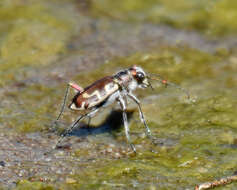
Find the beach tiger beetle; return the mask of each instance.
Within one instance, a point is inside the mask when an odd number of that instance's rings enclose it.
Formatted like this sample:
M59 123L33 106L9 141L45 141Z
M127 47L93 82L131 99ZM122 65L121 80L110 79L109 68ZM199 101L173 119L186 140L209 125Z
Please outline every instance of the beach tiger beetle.
M69 90L69 88L73 88L76 92L76 94L73 98L69 106L70 110L86 111L86 113L79 116L61 136L54 148L55 150L62 141L74 128L78 126L80 121L86 117L90 119L102 108L106 107L112 103L116 102L121 106L126 137L129 144L134 153L136 150L131 141L129 133L129 128L126 111L127 107L127 98L131 99L137 105L141 121L145 127L147 136L151 138L151 132L147 124L142 111L141 107L140 102L137 97L133 93L133 91L138 88L145 88L149 87L153 90L150 80L156 80L167 86L168 85L174 86L182 90L186 93L189 99L189 93L184 89L180 87L161 78L160 75L152 74L146 74L142 68L137 66L132 67L127 69L122 70L111 76L107 76L101 79L96 81L92 84L85 88L81 87L75 83L72 82L68 83L62 107L60 113L57 118L56 122L59 120L64 110Z

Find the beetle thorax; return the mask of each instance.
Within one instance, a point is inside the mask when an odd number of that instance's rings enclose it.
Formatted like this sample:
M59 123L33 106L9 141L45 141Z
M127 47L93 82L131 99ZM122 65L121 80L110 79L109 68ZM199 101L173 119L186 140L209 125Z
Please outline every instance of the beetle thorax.
M130 91L131 91L135 90L138 86L137 82L132 76L129 70L125 70L121 71L114 75L115 80L123 87Z
M129 81L128 88L131 92L132 91L135 90L138 86L138 85L137 81L133 78Z

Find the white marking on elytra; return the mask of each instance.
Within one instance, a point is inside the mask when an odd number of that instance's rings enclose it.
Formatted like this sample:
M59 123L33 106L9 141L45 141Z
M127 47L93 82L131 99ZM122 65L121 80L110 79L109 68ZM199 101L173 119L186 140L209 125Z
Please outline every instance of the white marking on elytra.
M85 107L85 102L82 102L81 106L79 107L76 106L75 103L73 103L70 105L70 109L75 110L84 110L85 109L84 105Z
M76 107L75 103L73 103L70 105L70 109L75 110L81 110L83 108L80 108Z
M89 98L95 95L99 98L97 99L101 99L101 96L98 90L95 90L92 94L84 93L82 94L83 98Z
M81 107L81 109L85 109L85 102L82 102Z
M105 86L104 88L107 94L110 94L114 92L118 89L118 85L116 84L110 83L106 85Z

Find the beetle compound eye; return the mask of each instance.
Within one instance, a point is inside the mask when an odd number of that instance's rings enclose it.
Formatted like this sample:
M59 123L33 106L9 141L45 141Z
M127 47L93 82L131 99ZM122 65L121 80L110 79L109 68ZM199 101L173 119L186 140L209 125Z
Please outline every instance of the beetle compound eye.
M138 72L136 75L136 77L139 81L143 81L143 80L145 77L143 73L142 72Z
M141 72L137 72L135 76L135 78L140 85L141 82L142 84L145 78L145 75Z

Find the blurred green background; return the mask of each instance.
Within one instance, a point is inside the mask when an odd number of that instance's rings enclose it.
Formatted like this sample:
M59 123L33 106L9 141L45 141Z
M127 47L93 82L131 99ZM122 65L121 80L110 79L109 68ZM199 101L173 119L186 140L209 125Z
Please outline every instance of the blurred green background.
M0 183L3 189L107 189L193 189L197 184L233 174L237 169L237 97L237 57L236 53L237 19L237 0L175 0L117 0L0 0L0 132L0 160L5 163L0 169ZM104 76L113 74L135 64L140 66L149 73L157 73L189 90L191 94L191 101L186 98L184 94L173 88L165 88L154 82L155 91L139 89L136 93L141 102L148 123L152 131L157 143L153 144L144 136L144 128L139 122L139 117L135 105L129 106L131 135L138 152L135 157L130 156L122 124L118 130L103 131L99 134L94 133L83 136L73 135L66 142L72 145L70 150L60 150L48 156L44 156L44 152L50 149L59 137L59 133L68 126L79 113L66 110L60 125L54 132L49 130L59 111L67 82L72 80L84 87ZM112 111L108 108L92 120L92 127L98 128ZM219 189L236 189L236 183ZM114 122L107 124L106 126L113 127Z

